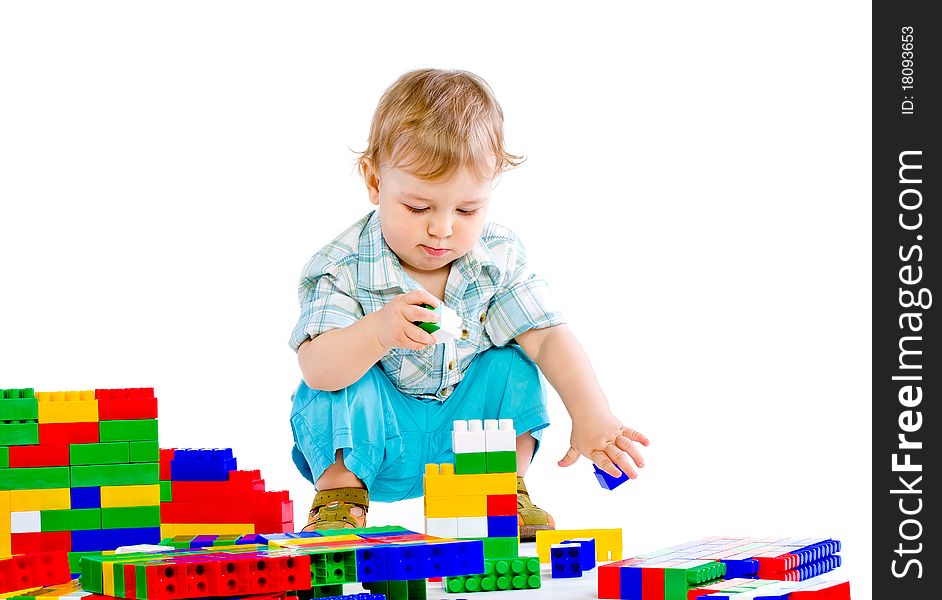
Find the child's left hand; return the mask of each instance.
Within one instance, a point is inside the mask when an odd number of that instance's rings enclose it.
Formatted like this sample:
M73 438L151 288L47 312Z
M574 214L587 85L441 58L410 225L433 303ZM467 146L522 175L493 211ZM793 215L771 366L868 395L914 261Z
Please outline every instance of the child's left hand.
M593 418L574 419L570 441L571 446L565 455L557 464L561 467L568 467L575 463L581 454L592 460L601 469L614 477L621 477L615 465L621 468L629 478L634 479L639 475L634 465L641 469L645 464L635 441L644 446L649 446L649 440L641 433L625 426L613 414L609 412Z

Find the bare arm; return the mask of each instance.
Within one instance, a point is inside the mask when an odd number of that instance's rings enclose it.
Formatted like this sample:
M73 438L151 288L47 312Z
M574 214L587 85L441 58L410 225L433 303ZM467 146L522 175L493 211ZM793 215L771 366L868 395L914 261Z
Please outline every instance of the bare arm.
M640 468L644 463L635 441L647 446L649 442L644 435L623 425L611 412L608 401L599 384L587 356L571 330L565 324L552 327L528 330L514 338L523 350L537 365L560 396L573 422L571 446L565 457L559 462L560 466L573 465L581 453L613 476L620 476L612 463L616 464L632 478L638 475L628 457Z
M357 322L350 326L325 332L312 340L308 340L299 347L298 358L304 381L311 389L333 391L345 388L359 379L378 361L385 355L388 349L380 343L373 320L375 312L360 318Z

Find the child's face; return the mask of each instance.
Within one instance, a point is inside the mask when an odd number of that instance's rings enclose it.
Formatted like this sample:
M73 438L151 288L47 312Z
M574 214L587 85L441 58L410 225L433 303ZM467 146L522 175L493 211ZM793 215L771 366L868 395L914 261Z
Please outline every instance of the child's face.
M469 169L461 169L447 181L431 182L417 178L399 168L380 167L378 179L370 176L367 183L371 202L379 206L382 231L386 242L403 264L417 271L433 271L443 268L469 251L477 243L483 228L490 196L491 180L480 180Z

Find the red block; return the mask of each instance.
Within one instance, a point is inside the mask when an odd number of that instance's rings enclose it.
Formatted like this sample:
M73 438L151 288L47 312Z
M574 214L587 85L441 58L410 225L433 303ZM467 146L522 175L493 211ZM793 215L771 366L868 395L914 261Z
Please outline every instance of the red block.
M251 506L243 503L231 503L222 498L212 502L207 500L200 504L198 508L199 519L189 522L204 523L252 523L254 520L251 511Z
M517 515L517 498L516 494L507 494L503 495L487 495L487 516L513 516Z
M88 443L99 443L99 422L95 422L61 423L40 423L38 427L39 433L39 442L41 446L54 445L62 445Z
M665 600L664 573L664 568L642 568L642 595L645 600Z
M54 551L63 551L67 552L71 551L71 534L68 530L63 532L47 532L15 533L11 534L11 554L30 554Z
M161 523L201 523L201 518L200 506L198 503L184 502L161 502Z
M255 533L263 534L274 533L289 533L294 531L294 525L293 520L285 522L258 522L254 523Z
M158 417L157 402L157 398L141 399L123 399L107 398L98 400L99 420L155 419Z
M159 449L159 479L163 481L167 481L171 480L171 473L170 462L173 458L175 448L170 449Z
M69 582L71 579L67 553L63 551L52 551L16 556L0 560L0 593L5 593L37 587L50 586Z
M99 400L143 400L154 399L154 388L127 388L125 389L99 389L95 390L95 398Z
M133 564L129 564L123 566L124 578L124 598L131 600L136 599L136 576Z
M849 582L840 582L823 590L811 591L796 591L789 594L790 600L851 600L850 590L850 586Z
M601 599L617 599L621 598L620 591L620 567L612 565L602 565L598 567L597 575L598 577L598 597Z
M233 485L232 481L211 481L207 482L193 481L173 481L171 485L173 501L192 502L204 502L209 499L234 503L244 503L251 506L253 494L251 489L247 489L243 486Z
M31 446L9 446L9 464L10 468L27 467L69 466L69 447L65 445L35 445Z

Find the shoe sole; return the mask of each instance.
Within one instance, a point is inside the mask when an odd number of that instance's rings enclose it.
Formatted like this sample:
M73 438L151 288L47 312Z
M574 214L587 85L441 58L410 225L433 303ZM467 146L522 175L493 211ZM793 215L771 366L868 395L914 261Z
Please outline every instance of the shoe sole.
M553 530L556 528L546 525L524 525L519 527L519 538L521 542L530 542L535 541L537 531Z

